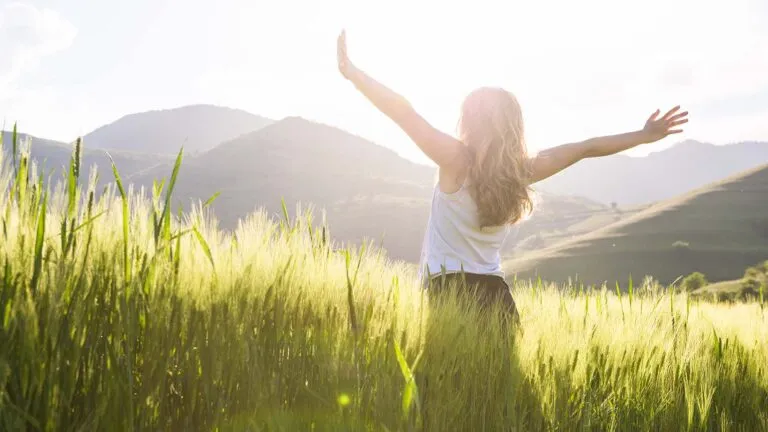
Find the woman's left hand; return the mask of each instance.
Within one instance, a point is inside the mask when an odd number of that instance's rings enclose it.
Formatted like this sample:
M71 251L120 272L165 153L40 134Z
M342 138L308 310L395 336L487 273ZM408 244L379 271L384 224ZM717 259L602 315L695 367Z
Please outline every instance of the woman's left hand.
M678 127L688 122L688 111L678 113L680 106L677 106L670 110L663 116L658 118L660 111L658 110L649 117L643 129L643 132L647 138L647 142L654 142L663 139L669 135L684 132Z

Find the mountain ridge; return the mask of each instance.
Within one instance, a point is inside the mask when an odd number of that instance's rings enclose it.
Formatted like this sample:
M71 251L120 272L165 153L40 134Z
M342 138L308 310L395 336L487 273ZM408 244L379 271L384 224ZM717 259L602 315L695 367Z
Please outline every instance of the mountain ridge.
M272 123L273 120L239 109L209 104L195 104L166 109L160 109L128 114L110 123L101 126L82 137L88 142L94 143L97 147L107 149L116 149L165 154L176 153L182 145L191 153L206 151L222 142L253 131Z
M714 145L688 139L669 148L640 157L616 155L605 158L583 160L564 171L549 178L539 184L541 189L565 195L578 194L605 203L615 202L622 206L645 205L673 197L739 172L768 162L768 142L748 141L724 145Z

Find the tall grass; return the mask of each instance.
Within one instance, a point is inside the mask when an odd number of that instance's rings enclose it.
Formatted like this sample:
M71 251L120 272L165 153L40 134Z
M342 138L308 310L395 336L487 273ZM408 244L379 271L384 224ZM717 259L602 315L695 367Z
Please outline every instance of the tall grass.
M768 323L758 304L718 305L698 302L649 282L634 287L630 297L608 290L587 290L515 281L514 292L522 317L521 332L509 332L501 320L476 310L462 293L432 303L418 288L411 267L388 260L374 248L342 249L329 240L329 232L305 211L277 222L263 212L248 216L231 234L220 231L204 202L187 215L173 216L172 187L181 162L181 152L168 185L156 183L151 191L136 191L120 182L118 166L113 170L117 186L96 195L94 175L87 190L78 189L80 144L76 146L69 171L59 182L45 180L14 142L13 164L4 163L0 177L2 228L0 250L0 430L699 430L768 430Z

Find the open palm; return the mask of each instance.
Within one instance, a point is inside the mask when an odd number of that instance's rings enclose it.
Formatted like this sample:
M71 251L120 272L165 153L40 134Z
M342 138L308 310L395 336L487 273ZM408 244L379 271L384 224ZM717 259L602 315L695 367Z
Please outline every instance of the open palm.
M649 117L644 126L643 131L647 136L649 142L658 141L672 134L677 134L683 132L680 126L688 122L688 111L678 113L680 106L677 106L670 110L663 116L659 118L660 110L656 111Z
M347 53L346 34L343 30L338 37L337 42L337 59L338 67L340 72L345 78L349 79L352 71L354 67L350 61Z

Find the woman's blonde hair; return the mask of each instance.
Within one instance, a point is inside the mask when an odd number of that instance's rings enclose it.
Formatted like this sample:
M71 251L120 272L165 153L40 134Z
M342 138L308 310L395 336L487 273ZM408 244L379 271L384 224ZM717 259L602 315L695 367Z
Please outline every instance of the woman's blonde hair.
M515 96L502 88L484 87L476 90L468 95L462 105L458 131L461 140L467 148L469 156L469 169L467 175L469 191L478 208L481 228L517 223L533 211L532 191L530 187L531 168L524 137L524 126L521 108Z

